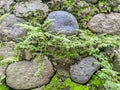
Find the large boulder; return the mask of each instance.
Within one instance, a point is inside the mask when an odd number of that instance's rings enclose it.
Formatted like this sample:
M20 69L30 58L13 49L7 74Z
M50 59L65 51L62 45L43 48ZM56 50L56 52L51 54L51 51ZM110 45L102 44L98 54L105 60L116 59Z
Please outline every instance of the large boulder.
M79 29L78 23L76 19L72 14L65 11L54 11L52 12L48 15L47 20L49 19L53 20L51 25L50 25L48 29L52 31L54 33L62 33L68 35L74 34L78 31L76 30Z
M20 24L25 22L23 19L19 18L18 18L12 14L11 14L6 17L4 19L0 24L0 40L7 41L11 41L11 40L15 41L19 38L20 38L26 34L26 30L24 30L20 27L15 25L16 24Z
M49 79L53 76L54 72L53 67L50 61L49 60L45 60L44 62L44 66L40 66L40 62L28 61L21 61L14 63L10 64L7 69L6 72L6 82L8 86L13 88L16 89L28 89L35 88L39 86L41 86L46 84L51 80ZM33 75L35 74L35 73L38 69L39 68L44 68L40 73L38 76Z
M114 34L118 34L120 31L120 13L112 13L110 14L98 14L93 17L89 22L88 24L88 28L92 31L96 33L103 33Z
M31 15L32 17L33 15L36 16L44 13L44 15L49 11L48 6L45 4L41 2L43 1L39 0L28 0L28 1L17 3L16 4L14 7L14 13L16 16L23 17L27 17Z
M15 53L13 49L14 43L12 42L7 42L3 43L6 44L4 46L0 46L0 56L1 60L3 60L7 58L12 57L16 54ZM0 77L5 74L5 71L7 67L7 65L5 65L0 62Z
M94 58L92 57L88 57L86 58L85 58L80 62L79 63L74 65L70 67L70 75L73 81L74 81L81 84L85 84L91 77L96 70L98 70L99 66L98 66L93 63L98 61Z
M14 5L14 0L0 0L0 15L6 13L4 12L8 12L11 11L11 7L13 3Z

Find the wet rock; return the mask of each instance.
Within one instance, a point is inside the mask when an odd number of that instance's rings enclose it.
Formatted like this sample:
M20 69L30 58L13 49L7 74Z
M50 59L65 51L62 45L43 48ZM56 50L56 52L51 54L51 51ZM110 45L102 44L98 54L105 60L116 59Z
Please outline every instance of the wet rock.
M62 33L67 35L71 35L76 33L78 31L76 30L80 28L79 27L76 19L72 14L65 11L53 11L55 12L51 12L48 16L47 19L52 19L53 20L51 25L50 25L48 29L51 30L52 30L53 33Z
M70 75L73 81L77 82L78 83L85 84L91 77L96 70L98 70L99 66L98 66L93 63L98 61L94 58L92 57L88 57L86 58L85 58L80 62L79 63L74 65L70 67Z
M6 79L7 85L15 89L28 89L35 88L39 86L41 86L46 84L51 80L49 79L53 76L54 72L53 67L50 61L49 60L45 60L44 63L44 69L40 72L39 76L36 76L34 75L37 70L38 70L39 67L40 69L40 63L31 61L21 61L14 63L10 64L7 69L6 72L6 77L7 75Z
M5 14L3 13L11 11L11 7L13 3L14 5L14 0L0 0L0 14Z
M89 3L93 3L93 4L98 2L100 0L84 0Z
M98 14L93 17L88 24L88 28L92 31L96 33L103 33L114 34L118 34L120 31L120 13L113 13L109 14Z
M20 24L25 22L23 19L19 18L18 18L12 14L9 15L5 18L4 19L1 23L0 26L0 40L5 41L11 41L11 40L15 41L19 38L20 38L26 34L26 30L24 30L20 27L19 26L15 26L15 24Z
M27 0L29 1L17 3L14 7L14 13L16 16L23 17L27 17L31 15L37 16L39 14L44 14L42 13L46 14L49 10L47 5L41 2L43 1L40 0Z

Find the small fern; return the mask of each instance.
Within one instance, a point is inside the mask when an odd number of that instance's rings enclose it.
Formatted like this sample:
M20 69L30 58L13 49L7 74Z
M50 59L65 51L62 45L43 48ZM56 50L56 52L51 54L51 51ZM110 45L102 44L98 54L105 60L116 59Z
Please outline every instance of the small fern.
M79 30L77 34L72 36L67 36L59 33L53 34L48 31L46 31L48 26L49 23L50 25L50 22L45 22L43 25L39 24L34 25L34 26L30 24L21 24L22 27L28 29L28 31L27 35L24 39L23 41L19 42L16 46L16 50L22 49L26 49L30 51L36 56L40 54L42 54L46 56L51 56L55 58L69 58L70 60L76 58L77 56L81 56L85 57L88 56L92 56L99 60L99 63L95 63L98 64L101 66L101 70L98 71L97 74L101 79L105 80L105 87L109 86L107 82L108 80L119 86L118 81L119 83L118 77L119 79L118 73L112 70L112 65L110 62L110 57L104 53L109 48L117 48L120 44L120 36L116 35L112 35L102 34L98 35L94 34L88 30ZM41 71L40 69L39 71Z

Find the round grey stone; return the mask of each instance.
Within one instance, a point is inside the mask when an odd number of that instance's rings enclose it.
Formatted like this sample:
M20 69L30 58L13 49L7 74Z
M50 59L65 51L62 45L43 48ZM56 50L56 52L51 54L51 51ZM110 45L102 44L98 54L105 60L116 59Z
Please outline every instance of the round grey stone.
M79 63L74 65L70 67L70 75L73 81L74 81L81 84L85 84L90 78L93 74L93 73L100 67L96 65L93 63L98 61L94 58L92 57L88 57L86 58L85 58L80 62Z
M89 22L88 24L88 28L92 31L96 33L105 33L112 34L116 34L120 33L120 13L112 13L110 14L98 14L93 17Z
M53 76L54 72L53 67L50 61L49 60L45 60L44 63L45 63L44 65L44 69L41 71L39 76L36 76L34 75L37 70L40 66L39 67L39 62L29 61L21 61L14 63L10 64L7 69L6 72L6 81L8 86L13 88L16 89L28 89L35 88L39 86L41 86L46 84L51 80L49 79Z
M67 35L71 35L76 33L77 31L77 29L79 29L78 23L76 19L72 14L65 11L55 11L53 12L52 12L48 15L47 20L50 19L52 19L53 20L51 25L50 25L48 29L52 31L54 33L62 33Z
M11 41L11 40L15 41L19 38L23 37L26 33L26 30L24 30L20 27L15 25L16 24L20 24L25 22L23 19L19 18L18 18L12 14L11 14L6 17L4 19L1 23L0 26L0 40L5 41Z

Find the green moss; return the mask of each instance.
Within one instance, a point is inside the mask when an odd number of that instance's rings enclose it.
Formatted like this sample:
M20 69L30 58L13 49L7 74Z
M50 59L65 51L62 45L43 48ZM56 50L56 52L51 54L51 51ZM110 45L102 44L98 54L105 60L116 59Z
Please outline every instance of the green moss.
M9 90L9 88L5 85L0 85L0 90Z
M52 79L50 83L51 84L46 85L43 90L61 90L65 89L72 90L89 90L89 87L88 86L80 85L77 84L73 82L70 78L66 78L64 82L60 81L57 74L52 78Z
M105 90L103 84L104 86L104 81L100 79L97 75L94 75L88 83L87 85L78 84L72 81L69 77L67 78L62 82L58 77L59 77L57 73L52 79L50 83L49 84L45 86L43 90Z

